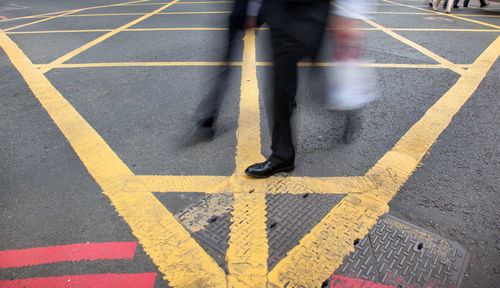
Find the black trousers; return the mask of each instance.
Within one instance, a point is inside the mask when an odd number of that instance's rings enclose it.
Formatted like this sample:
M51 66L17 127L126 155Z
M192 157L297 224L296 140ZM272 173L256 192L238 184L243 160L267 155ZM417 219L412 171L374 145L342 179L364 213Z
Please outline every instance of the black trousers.
M273 51L274 69L274 91L270 102L271 104L269 117L272 121L272 143L271 147L272 153L268 160L289 164L294 163L295 153L292 139L291 118L295 103L295 98L297 90L297 64L300 59L306 56L310 56L314 59L320 45L326 23L328 19L330 0L264 0L261 10L265 20L271 29L271 42Z
M210 127L214 125L217 119L223 99L224 99L228 80L230 72L230 66L221 66L214 80L214 83L208 94L203 97L197 108L195 114L195 118L199 125ZM223 61L226 62L230 62L233 55L236 42L242 37L244 29L244 25L246 17L246 11L248 3L248 0L236 0L229 18L229 31L227 35Z
M281 29L273 29L271 26L271 37L273 51L274 69L274 91L271 99L271 103L272 135L272 143L271 147L272 153L269 160L279 162L294 163L295 151L292 139L291 118L295 105L295 98L297 90L297 62L307 54L304 45L293 39Z

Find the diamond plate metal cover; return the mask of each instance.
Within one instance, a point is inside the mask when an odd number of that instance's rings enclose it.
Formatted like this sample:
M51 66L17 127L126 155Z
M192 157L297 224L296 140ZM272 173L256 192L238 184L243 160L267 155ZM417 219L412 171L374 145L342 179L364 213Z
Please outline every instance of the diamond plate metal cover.
M299 243L299 240L311 230L343 197L343 195L326 195L305 193L296 195L285 194L267 195L266 200L267 221L266 223L269 242L269 250L268 266L271 270L281 259L285 257L287 252ZM225 256L228 246L231 221L231 213L229 212L209 219L203 229L192 233L192 234L205 250L225 269L225 263L221 263Z
M355 242L355 252L345 257L342 265L333 274L340 275L404 288L423 287L460 287L468 259L466 249L455 241L449 240L389 215L382 217L366 237ZM335 287L334 282L328 287Z

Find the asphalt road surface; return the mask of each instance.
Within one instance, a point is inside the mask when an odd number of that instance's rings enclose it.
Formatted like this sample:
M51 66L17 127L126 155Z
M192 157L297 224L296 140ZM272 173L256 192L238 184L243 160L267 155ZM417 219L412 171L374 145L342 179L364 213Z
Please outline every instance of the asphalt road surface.
M261 193L261 183L269 184L283 178L306 182L321 177L332 183L362 183L366 178L382 187L389 180L397 183L382 201L388 202L391 214L463 245L471 256L461 287L497 287L500 282L499 172L500 156L500 97L500 4L493 2L483 9L475 1L467 8L454 9L451 14L433 12L420 0L378 1L378 13L362 25L367 35L365 58L373 60L371 67L377 75L378 100L358 111L347 113L326 111L323 105L327 72L332 68L326 43L316 65L304 61L299 70L299 88L294 123L296 146L296 170L268 182L252 182L241 175L245 167L269 155L270 140L265 99L271 92L272 60L266 28L250 32L241 40L232 63L232 71L215 138L210 142L187 147L181 145L197 103L210 88L220 68L230 1L144 1L104 0L57 1L53 0L1 0L0 5L0 214L0 251L90 243L139 243L133 256L102 257L92 261L52 262L26 267L8 266L0 256L0 281L68 275L135 275L133 279L153 279L154 287L178 286L189 277L198 285L203 277L185 268L200 265L202 271L214 272L207 255L198 258L198 248L176 221L194 232L218 215L236 210L238 205L254 205L249 214L233 212L235 219L248 217L248 227L232 228L232 247L245 245L236 237L243 234L253 242L266 241L257 228L265 207L265 198L247 199L241 191ZM421 151L413 167L385 171L385 176L370 178L388 152L404 146L400 151ZM356 122L356 140L349 144L343 143L342 138L348 118ZM200 206L191 206L205 194L191 192L206 192L215 195ZM226 256L231 272L232 259L239 256L237 248L231 248ZM419 129L417 140L404 140L414 128ZM161 205L167 206L168 212L157 212ZM84 281L105 281L91 276ZM176 271L186 271L187 276L177 276ZM338 194L358 193L340 190ZM400 161L389 157L388 163Z

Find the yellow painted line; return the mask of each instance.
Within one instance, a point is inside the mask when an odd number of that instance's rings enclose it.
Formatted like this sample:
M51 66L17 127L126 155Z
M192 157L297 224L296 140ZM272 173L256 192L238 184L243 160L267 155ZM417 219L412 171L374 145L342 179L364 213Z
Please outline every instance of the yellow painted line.
M207 176L199 175L187 176L153 175L138 175L137 177L150 191L159 192L203 192L207 193L209 188L214 187L227 180L230 177L224 176Z
M459 19L470 22L478 24L485 26L492 27L498 29L500 28L500 26L495 25L480 21L466 18L454 15L450 13L444 13L433 11L431 11L437 15L441 15ZM391 3L397 5L410 8L429 12L429 10L422 8L409 5L391 1L387 0L382 0L385 2Z
M242 62L108 62L106 63L74 63L62 64L52 67L52 69L85 68L116 67L144 67L167 66L241 66ZM395 64L387 63L363 63L358 66L364 67L387 68L403 68L426 69L449 69L441 64L403 64L393 63ZM336 66L336 63L328 63L324 62L312 63L302 62L298 65L304 67L312 66L325 67ZM273 62L257 62L255 66L273 66ZM48 64L34 64L38 69L45 70L47 65ZM466 68L470 66L470 64L457 64L458 67Z
M466 21L482 25L498 29L500 29L500 26L491 24L484 22L472 19L470 19L458 16L450 13L451 14L445 14L449 17L450 17Z
M376 14L393 15L436 15L433 13L429 12L425 13L421 12L393 12L375 11L373 12L366 12L366 14Z
M176 4L227 4L234 3L234 1L195 1L191 2L179 2Z
M117 28L78 48L70 52L63 56L62 56L50 63L42 69L42 72L45 73L49 71L54 67L59 65L70 59L88 49L99 43L134 25L160 12L174 4L180 0L175 0L137 19L128 23Z
M398 142L393 149L384 155L366 175L365 192L361 195L348 195L336 206L287 255L268 275L269 284L279 287L314 287L318 285L340 266L344 257L354 250L353 240L363 238L373 226L379 217L388 212L388 203L411 174L417 167L419 162L437 138L449 124L452 118L474 92L500 54L500 37L498 37L481 55L461 77L453 87L439 100L431 107L421 120L414 125Z
M227 14L232 12L230 11L201 11L199 12L169 12L157 13L160 15L178 15L195 14Z
M234 196L234 203L230 231L229 246L226 253L228 272L228 287L266 287L268 269L267 265L268 251L268 242L266 230L266 195L263 193L236 193Z
M439 32L492 32L499 33L500 31L499 29L451 29L442 28L444 29L434 28L388 28L389 30L396 31L412 31Z
M2 31L0 31L0 44L7 54L14 65L19 71L34 94L68 140L90 173L101 186L104 190L111 190L123 188L124 182L123 178L133 175L126 165L121 161L102 138L98 134L57 90L52 85L40 71L33 66L31 62L11 39Z
M158 3L140 3L126 4L123 6L146 6L150 5L153 6L157 6L164 5L169 3L171 2L160 2Z
M130 226L134 235L138 238L140 243L148 255L158 267L160 272L164 274L171 287L226 287L226 274L217 264L199 245L184 228L156 197L149 191L145 189L141 191L139 186L132 191L102 191L108 196L119 213Z
M255 30L248 30L244 39L243 61L241 87L240 107L237 132L236 163L236 168L235 175L244 175L244 170L250 165L264 159L261 153L260 124L260 116L259 93L256 70L255 39Z
M138 178L126 166L99 135L57 90L53 86L41 72L33 66L31 62L17 46L4 32L0 30L0 44L13 64L23 77L33 93L68 140L76 153L90 173L101 187L119 213L131 227L133 233L138 239L144 249L168 280L173 287L192 287L199 286L201 282L208 287L226 287L226 276L224 272L217 264L198 244L166 208L156 198Z
M360 195L349 195L344 198L300 241L298 245L288 252L286 257L280 261L268 275L269 287L319 287L323 281L329 277L340 265L344 257L354 251L354 240L363 238L368 233L370 228L377 222L377 218L389 211L388 205Z
M440 56L431 51L424 47L396 33L368 19L361 19L365 22L373 26L378 28L387 34L407 45L417 50L423 54L431 58L437 62L445 66L449 69L461 75L466 71L463 68L459 67L455 64Z
M379 29L383 32L405 44L415 49L425 55L431 58L437 62L444 65L449 69L461 75L466 71L463 68L459 67L455 64L440 56L431 51L424 47L404 37L373 21L363 17L362 16L361 20L370 25ZM351 13L356 13L345 8L339 5L334 5L339 8L350 12Z
M241 62L111 62L109 63L90 63L60 64L56 66L51 66L51 69L76 68L89 68L112 67L144 67L167 66L241 66ZM47 65L40 64L35 66L43 71L47 69Z
M43 14L39 14L27 16L18 17L14 18L10 18L5 20L1 20L0 23L9 22L9 21L26 19L39 18L44 18L48 16L50 16L54 14L62 14L67 12L69 11L59 11L55 12L52 12Z
M456 29L412 28L386 28L392 31L411 31L420 32L424 31L431 32L478 32L499 33L500 29ZM184 28L131 28L123 30L125 32L133 32L156 31L225 31L229 28L217 28L195 27L186 27ZM114 30L112 29L89 29L87 30L52 30L30 31L18 31L6 32L7 35L14 34L27 34L72 33L99 32L109 32ZM355 30L372 31L382 31L377 28L359 28ZM257 62L257 66L267 66L271 65L270 62ZM269 30L266 28L260 28L259 30ZM319 63L320 66L325 65L320 63ZM411 64L402 64L405 65L413 65ZM160 14L165 14L163 13L157 13Z
M78 9L74 10L70 10L66 13L60 14L43 19L28 23L20 25L3 30L4 31L10 31L16 29L43 22L51 20L68 15L70 14L88 10L100 8L118 6L123 5L123 3L119 3L117 4L105 5ZM147 1L145 0L136 0L138 1L126 2L129 3L140 2Z
M108 13L98 14L100 13L92 14L80 14L74 15L72 14L68 15L60 16L61 18L78 17L91 17L110 16L130 16L143 15L147 14L146 12L144 13Z
M91 29L89 30L56 30L36 31L19 31L7 32L5 33L9 35L30 34L41 34L60 33L82 33L87 32L85 33L94 32L108 32L113 30L111 29Z
M70 11L70 12L65 13L61 15L52 16L50 17L39 20L32 22L20 25L6 29L3 31L8 31L24 27L31 25L32 25L47 21L63 16L68 15L72 13L74 13L74 11Z
M171 27L173 28L132 28L124 30L125 31L174 31L225 31L229 29L227 28L220 28L198 27L194 27L188 28L190 27L182 28L175 28Z
M165 193L174 192L201 192L209 194L246 193L253 192L251 193L280 194L302 194L306 193L323 194L361 194L366 192L366 187L372 183L365 177L282 177L278 176L265 179L254 180L244 176L203 176L199 175L185 176L157 175L141 175L136 177L147 186L150 191Z
M389 201L395 194L398 188L404 183L417 167L421 159L443 131L447 128L453 117L473 94L489 70L500 54L500 37L498 37L477 59L464 74L459 79L454 86L445 93L425 114L396 144L391 151L387 153L367 172L367 176L377 175L378 179L377 181L381 188L368 193L374 197L381 197L380 200L385 201Z
M283 180L291 183L291 184L305 187L299 190L304 191L308 189L312 190L316 194L362 194L367 192L373 188L373 183L369 178L365 176L343 177L295 177L287 177ZM287 194L304 194L299 191L288 191Z
M394 63L358 63L357 66L361 67L384 68L398 68L419 69L448 69L450 68L443 64L416 64ZM300 67L331 67L339 65L335 62L299 62L298 65ZM273 62L257 62L257 66L273 66ZM461 68L466 68L470 66L470 64L454 64Z
M492 18L500 17L500 15L493 15L477 14L466 14L454 13L454 15L466 17L494 17Z
M268 269L267 265L268 251L268 242L266 230L266 202L264 193L249 193L256 192L249 189L248 193L234 193L234 208L231 221L229 245L226 256L228 271L228 287L266 287ZM261 154L260 135L260 120L259 97L255 60L255 33L254 29L248 29L244 38L243 60L241 86L240 107L237 133L236 164L235 176L243 175L243 171L248 165L265 160ZM248 181L261 184L256 180Z

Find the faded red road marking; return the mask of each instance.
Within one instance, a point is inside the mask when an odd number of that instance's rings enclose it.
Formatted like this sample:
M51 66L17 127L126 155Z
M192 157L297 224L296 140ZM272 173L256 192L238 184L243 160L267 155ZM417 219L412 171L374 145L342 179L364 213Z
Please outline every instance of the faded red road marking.
M135 253L137 242L111 242L107 243L99 243L77 244L55 246L17 250L0 251L0 268L7 268L28 266L58 262L69 261L93 260L106 259L132 259Z
M385 288L397 288L396 286L380 284L381 283L376 283L364 280L352 278L336 275L332 275L330 281L330 288Z
M141 273L139 274L107 274L63 276L57 277L35 278L22 279L6 281L0 281L0 287L7 288L53 288L57 287L80 288L107 288L111 287L116 288L150 288L154 287L157 273Z
M8 18L4 16L0 16L0 20L8 20Z

